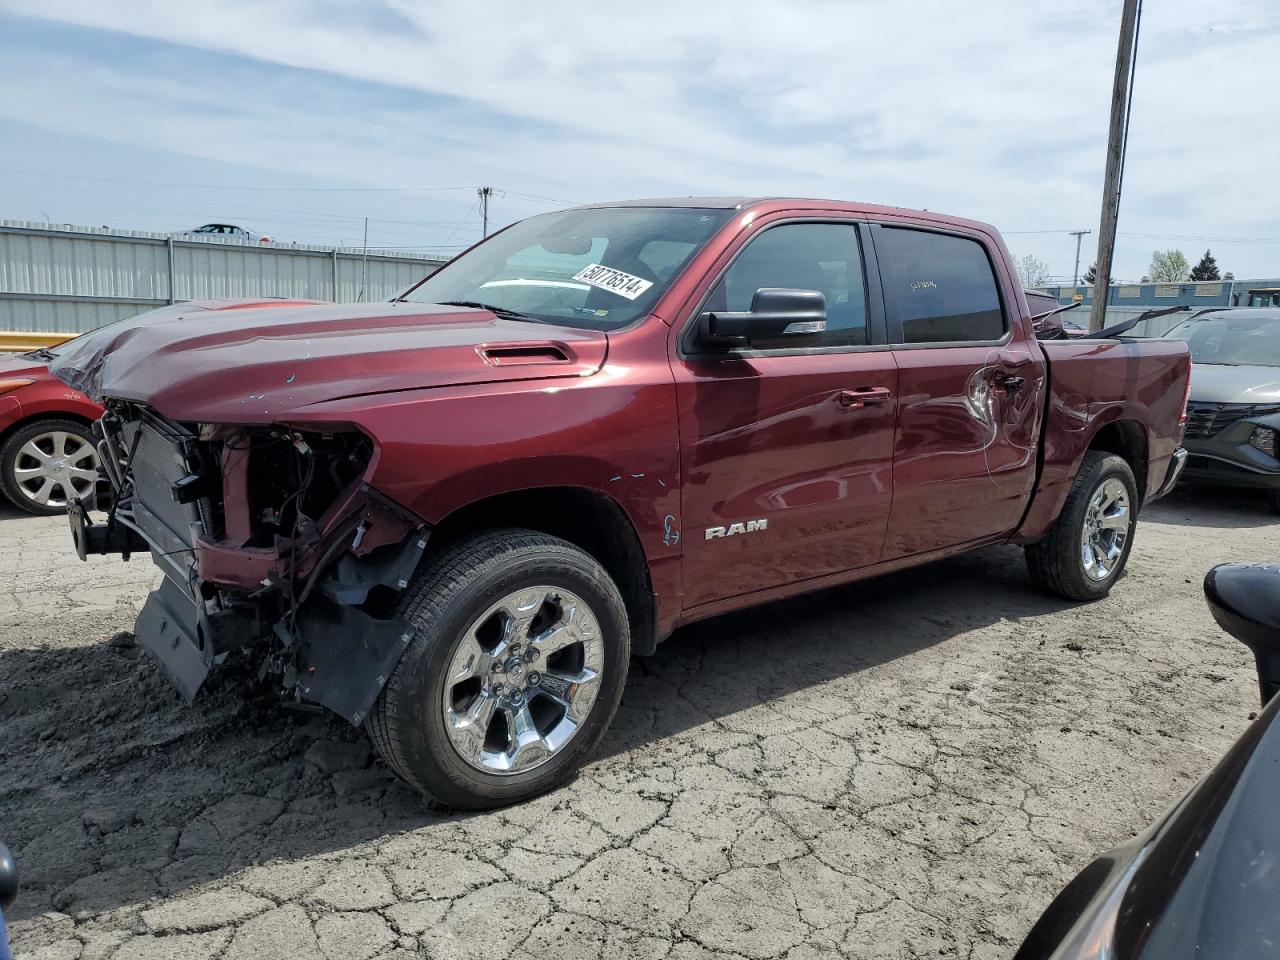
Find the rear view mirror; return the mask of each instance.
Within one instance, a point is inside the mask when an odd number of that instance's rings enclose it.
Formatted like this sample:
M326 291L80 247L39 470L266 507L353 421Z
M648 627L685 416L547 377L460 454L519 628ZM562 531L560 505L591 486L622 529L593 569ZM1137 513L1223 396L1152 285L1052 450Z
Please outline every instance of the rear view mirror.
M758 341L772 341L792 336L810 336L824 332L827 324L825 296L819 291L782 288L760 288L754 294L750 310L746 312L715 311L704 313L700 318L701 342L706 345L725 349L748 348Z
M1280 691L1280 564L1222 564L1211 569L1205 578L1204 591L1213 616L1220 626L1251 649L1255 656L1263 705Z
M572 256L584 256L592 250L593 241L591 237L566 236L561 236L541 239L541 246L550 253Z

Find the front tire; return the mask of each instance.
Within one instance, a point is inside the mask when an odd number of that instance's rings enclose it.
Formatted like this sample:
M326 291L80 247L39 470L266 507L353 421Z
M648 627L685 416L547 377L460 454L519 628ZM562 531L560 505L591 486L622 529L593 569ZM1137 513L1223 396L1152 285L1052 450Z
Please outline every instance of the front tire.
M1107 596L1125 566L1132 547L1138 508L1137 486L1132 471L1126 461L1115 455L1093 450L1087 452L1058 519L1043 540L1025 548L1026 562L1033 581L1042 588L1063 598L1091 602Z
M0 448L0 489L17 508L36 515L54 515L65 513L68 502L92 493L98 474L98 460L90 428L76 421L50 418L32 421L12 432Z
M445 549L416 575L397 613L414 627L413 639L368 717L367 728L374 746L392 769L431 800L453 808L484 809L524 800L553 788L571 777L607 728L622 697L630 656L629 627L621 594L605 570L588 554L562 539L527 530L509 529L476 534Z

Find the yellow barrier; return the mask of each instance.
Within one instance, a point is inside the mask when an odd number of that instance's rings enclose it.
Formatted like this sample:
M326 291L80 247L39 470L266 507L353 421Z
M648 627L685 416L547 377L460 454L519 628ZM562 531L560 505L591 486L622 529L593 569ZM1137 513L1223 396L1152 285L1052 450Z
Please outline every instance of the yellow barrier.
M21 353L31 351L40 348L49 348L64 342L76 335L68 333L22 332L0 331L0 353L11 352Z

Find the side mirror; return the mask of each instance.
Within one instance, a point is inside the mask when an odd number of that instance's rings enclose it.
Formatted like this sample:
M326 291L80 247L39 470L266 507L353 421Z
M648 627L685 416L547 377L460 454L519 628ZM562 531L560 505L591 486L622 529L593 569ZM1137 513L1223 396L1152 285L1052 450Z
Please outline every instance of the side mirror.
M705 313L700 317L700 341L706 345L725 349L748 348L756 341L775 340L791 336L810 336L824 332L827 324L825 295L818 291L781 288L760 288L754 294L750 310L746 312L731 312L717 311Z
M1280 691L1280 564L1222 564L1210 570L1204 580L1204 592L1213 616L1222 628L1251 649L1255 657L1263 706Z
M18 888L18 878L16 865L13 856L5 845L0 842L0 913L9 909L17 898ZM0 936L3 932L3 921L0 917ZM3 952L4 943L0 943L0 952Z

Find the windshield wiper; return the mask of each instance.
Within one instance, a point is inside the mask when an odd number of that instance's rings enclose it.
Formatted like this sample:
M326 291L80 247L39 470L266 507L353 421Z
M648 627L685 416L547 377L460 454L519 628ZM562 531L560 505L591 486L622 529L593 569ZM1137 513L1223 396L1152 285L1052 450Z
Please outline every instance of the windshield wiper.
M448 305L487 310L502 318L537 323L546 322L536 317L505 308L476 301L440 301L441 305Z

